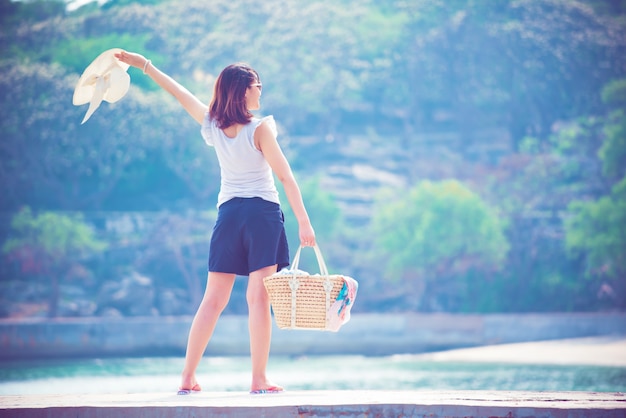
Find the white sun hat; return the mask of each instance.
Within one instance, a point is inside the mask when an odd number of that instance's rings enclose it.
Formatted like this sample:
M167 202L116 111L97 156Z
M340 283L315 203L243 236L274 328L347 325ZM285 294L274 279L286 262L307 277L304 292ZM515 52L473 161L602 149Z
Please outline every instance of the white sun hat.
M128 92L130 85L130 77L127 71L129 65L118 60L113 54L123 51L118 48L113 48L106 51L99 55L85 70L78 81L74 91L73 100L73 104L77 106L89 103L89 107L81 123L85 123L100 105L103 99L110 103L114 103L121 99Z

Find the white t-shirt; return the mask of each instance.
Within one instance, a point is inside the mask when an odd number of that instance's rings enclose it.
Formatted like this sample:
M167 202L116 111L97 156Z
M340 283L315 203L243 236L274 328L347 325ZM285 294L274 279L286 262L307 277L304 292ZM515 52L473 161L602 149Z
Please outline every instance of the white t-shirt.
M261 118L253 118L250 123L244 126L235 138L229 138L222 130L218 128L216 122L211 120L206 112L201 129L202 137L208 145L215 148L221 171L221 183L217 206L235 197L245 198L258 197L271 202L280 203L278 194L275 184L272 170L261 152L254 146L254 133L257 127L263 122L267 124L275 135L277 135L276 124L272 115Z

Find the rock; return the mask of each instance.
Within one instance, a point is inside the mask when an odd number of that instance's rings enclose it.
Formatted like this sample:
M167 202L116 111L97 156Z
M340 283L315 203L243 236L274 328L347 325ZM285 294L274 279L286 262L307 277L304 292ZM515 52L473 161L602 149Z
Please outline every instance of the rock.
M97 306L95 302L89 300L83 299L78 300L73 300L69 301L65 300L60 301L57 313L59 317L80 317L93 316L97 310Z
M158 296L158 308L161 315L168 316L189 314L189 303L185 292L181 289L167 289L160 292Z
M100 311L99 315L102 317L109 317L114 318L123 317L122 313L116 309L114 308L107 307Z
M100 291L98 302L99 310L102 311L107 308L111 308L115 309L126 316L151 316L158 315L158 311L154 305L155 296L155 292L152 280L150 278L136 272L135 271L118 282L109 281L104 283Z

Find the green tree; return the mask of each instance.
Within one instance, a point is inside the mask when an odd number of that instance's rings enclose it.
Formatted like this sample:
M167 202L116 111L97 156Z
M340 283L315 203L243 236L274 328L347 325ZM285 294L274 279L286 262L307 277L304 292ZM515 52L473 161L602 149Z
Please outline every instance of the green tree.
M626 174L626 78L608 83L602 91L602 98L604 103L612 109L609 113L607 119L604 129L605 138L599 152L599 156L603 164L603 170L605 175L611 180L623 178Z
M399 279L398 285L407 293L405 303L410 309L461 310L470 292L464 279L471 273L478 273L476 280L489 275L501 267L508 249L508 244L503 232L504 224L494 209L490 207L477 195L457 181L449 180L435 183L427 181L420 182L406 193L396 191L395 199L389 194L381 197L381 204L375 212L373 219L377 250L385 263L387 277Z
M490 200L497 202L508 221L506 233L511 246L507 259L507 268L502 273L502 294L500 310L517 312L522 311L562 311L590 309L594 304L590 299L588 285L581 280L581 264L567 257L564 242L565 233L563 223L568 204L573 200L586 196L598 195L606 191L601 179L601 168L594 156L598 149L601 128L593 118L583 118L562 125L549 142L527 137L522 141L519 153L504 157L493 172L486 193Z
M610 304L622 308L626 307L626 177L621 182L615 185L610 195L602 197L596 201L588 202L575 201L570 206L571 218L567 220L566 225L567 230L566 245L571 254L583 256L586 262L586 272L589 277L599 277L604 282L604 286L600 286L599 292L602 296L611 299Z
M0 182L4 187L5 197L0 205L6 210L15 210L23 204L54 210L118 209L155 209L172 208L191 201L204 202L218 190L218 165L208 161L211 152L201 139L196 125L172 99L162 92L144 92L132 89L123 100L113 105L103 103L96 114L84 125L79 124L85 109L71 106L72 85L76 82L57 65L15 65L0 62L0 86L6 93L1 100L3 139L0 143Z
M506 126L516 146L529 134L546 141L556 121L588 114L600 104L597 92L606 80L624 72L624 26L619 17L598 16L584 1L525 0L521 1L502 0L497 2L449 1L396 2L396 6L409 16L398 48L404 51L391 70L393 83L384 83L389 104L403 119L409 133L431 128L456 129L463 138L463 147L474 141L480 129L496 124Z
M50 212L42 212L36 215L26 206L14 216L11 223L11 234L4 244L2 250L4 254L21 265L21 270L34 276L43 276L44 280L49 280L48 317L56 317L60 293L60 285L72 266L83 263L90 257L106 249L106 244L96 237L94 231L89 225L82 221L81 217Z
M602 294L612 299L612 303L622 308L626 305L626 148L626 80L620 80L609 83L603 90L602 95L604 101L609 108L609 113L605 120L604 131L605 138L598 152L599 157L603 164L603 171L609 183L615 183L609 193L595 200L588 201L578 200L571 203L569 210L571 216L566 223L566 244L570 254L582 257L585 261L587 277L603 280L604 285L600 287Z

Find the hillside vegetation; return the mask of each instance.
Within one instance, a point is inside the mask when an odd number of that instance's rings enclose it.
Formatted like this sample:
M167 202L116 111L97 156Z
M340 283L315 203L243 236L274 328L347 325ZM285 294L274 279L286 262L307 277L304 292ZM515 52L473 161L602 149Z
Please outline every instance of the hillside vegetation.
M208 248L219 184L219 171L213 150L205 146L195 122L139 70L130 68L132 84L129 93L116 104L103 103L87 123L80 125L87 106L72 107L72 91L83 69L100 53L115 46L142 53L208 103L216 76L230 62L246 61L258 70L263 84L261 115L273 114L279 125L279 140L299 181L330 271L353 275L361 284L355 311L519 312L625 309L626 301L626 2L606 0L503 0L495 2L462 0L314 0L110 1L73 8L60 1L0 1L1 213L0 315L7 316L40 315L171 315L192 313L203 292ZM237 282L228 313L245 313L244 280ZM292 252L297 248L296 222L283 198ZM318 269L311 250L301 266L314 273Z

